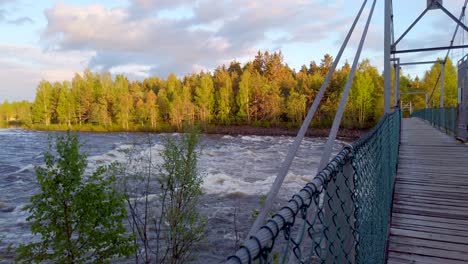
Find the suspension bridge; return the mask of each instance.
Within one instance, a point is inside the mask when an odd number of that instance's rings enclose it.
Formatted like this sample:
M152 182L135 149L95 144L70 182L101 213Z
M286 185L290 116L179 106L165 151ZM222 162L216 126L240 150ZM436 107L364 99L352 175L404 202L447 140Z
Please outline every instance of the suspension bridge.
M468 27L462 22L468 0L465 0L458 18L444 8L442 0L427 0L426 8L397 40L394 36L392 0L385 0L384 47L384 117L366 135L343 148L337 155L331 158L332 146L335 140L377 0L364 0L328 73L282 165L260 212L242 246L232 255L227 257L226 263L232 264L241 263L468 263L468 146L464 142L468 142L468 55L458 61L458 107L444 107L444 66L451 49L468 48L468 45L453 45L459 28L468 32ZM343 53L367 5L369 11L354 59L322 157L316 176L300 190L292 196L288 203L275 212L271 210L278 192ZM413 94L424 94L426 98L426 108L413 112L410 118L402 118L399 83L400 66L441 63L441 72L431 95L414 90ZM443 12L457 24L449 46L400 50L397 45L429 10ZM447 50L445 60L412 62L405 62L396 56L401 53L426 52L435 50ZM432 99L435 89L440 89L440 108L428 108L428 102ZM395 71L393 108L391 102L392 87L390 75L392 63Z

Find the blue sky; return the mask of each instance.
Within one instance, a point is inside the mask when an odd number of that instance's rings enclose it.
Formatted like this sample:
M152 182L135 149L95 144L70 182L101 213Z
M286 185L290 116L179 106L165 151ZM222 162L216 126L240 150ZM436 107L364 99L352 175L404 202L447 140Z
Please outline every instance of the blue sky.
M326 52L334 57L361 4L362 0L271 0L267 1L243 0L126 0L102 1L80 0L0 0L0 77L2 81L0 88L0 100L33 100L38 82L42 79L53 81L70 80L75 72L88 68L97 71L109 71L114 74L123 73L131 79L140 79L155 75L165 78L171 71L181 76L194 71L211 70L218 65L234 60L244 62L252 58L258 50L282 51L286 63L297 69L313 60L319 62ZM438 9L429 12L402 42L398 48L417 48L448 45L455 23ZM383 24L383 0L379 0L362 56L382 70ZM426 0L394 0L395 36L399 36L406 28L425 8ZM365 19L362 20L342 60L352 62L354 54ZM403 61L430 60L444 56L445 52L433 52L400 56ZM458 17L464 0L444 0L444 6ZM403 73L413 75L422 75L429 66L405 67ZM461 44L468 34L458 34L455 44ZM463 51L454 51L451 55L454 61L459 59Z

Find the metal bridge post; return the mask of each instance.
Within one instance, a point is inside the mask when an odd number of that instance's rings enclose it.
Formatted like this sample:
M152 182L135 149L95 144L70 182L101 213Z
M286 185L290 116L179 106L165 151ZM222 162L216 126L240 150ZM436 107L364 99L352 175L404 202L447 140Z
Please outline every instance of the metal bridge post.
M445 67L445 63L441 63L440 81L440 107L443 108L444 106L444 85Z
M391 57L390 59L391 51L391 0L385 0L385 5L384 28L384 113L390 113L390 107L391 85L391 78L390 74L391 68Z
M400 72L401 66L400 68L399 60L396 61L398 62L394 64L395 70L395 83L394 88L395 92L394 99L394 103L395 107L397 107L399 106L400 96Z
M426 91L425 98L425 108L428 109L429 100L428 95L428 94Z
M445 80L444 82L445 72L445 62L443 62L441 63L440 82L440 109L441 107L440 114L440 121L439 123L441 128L447 127L446 126L445 121L445 117L443 109L444 107L444 86Z

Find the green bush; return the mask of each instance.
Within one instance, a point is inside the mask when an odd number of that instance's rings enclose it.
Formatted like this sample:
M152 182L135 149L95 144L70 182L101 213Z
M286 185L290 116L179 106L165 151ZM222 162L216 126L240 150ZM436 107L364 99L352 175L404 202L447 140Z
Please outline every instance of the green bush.
M203 180L197 168L198 156L197 146L199 141L197 132L182 134L181 140L175 140L169 137L165 137L165 148L162 155L163 159L159 180L162 191L161 196L162 207L166 209L163 212L163 221L169 224L163 233L166 238L166 245L168 250L170 263L185 263L196 243L202 240L207 222L205 218L199 214L197 206L200 198L203 194L201 188Z
M37 178L41 188L41 192L31 198L31 204L25 208L31 214L27 219L31 224L31 232L37 236L37 242L21 245L17 250L19 262L33 263L40 262L73 263L106 263L115 257L131 255L133 249L130 237L125 235L126 231L122 222L127 215L125 207L124 197L114 187L115 178L108 167L99 167L90 177L84 177L85 170L87 165L86 154L80 153L79 137L68 132L65 136L58 136L55 145L55 152L52 148L52 140L50 140L48 151L44 154L45 166L36 167Z

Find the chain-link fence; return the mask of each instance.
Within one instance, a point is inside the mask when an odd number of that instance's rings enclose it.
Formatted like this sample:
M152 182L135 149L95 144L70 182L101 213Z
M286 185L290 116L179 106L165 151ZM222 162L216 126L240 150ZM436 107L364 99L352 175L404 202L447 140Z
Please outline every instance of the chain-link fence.
M456 131L457 125L457 109L454 107L450 107L446 108L431 108L423 109L416 111L412 113L412 117L417 117L425 120L444 131L448 134L454 135L458 132Z
M398 154L401 111L397 111L387 115L366 135L352 144L343 148L321 172L299 192L292 196L291 200L267 221L254 235L250 237L236 253L228 258L227 263L294 263L383 263L385 258L385 248L388 232L394 180Z

